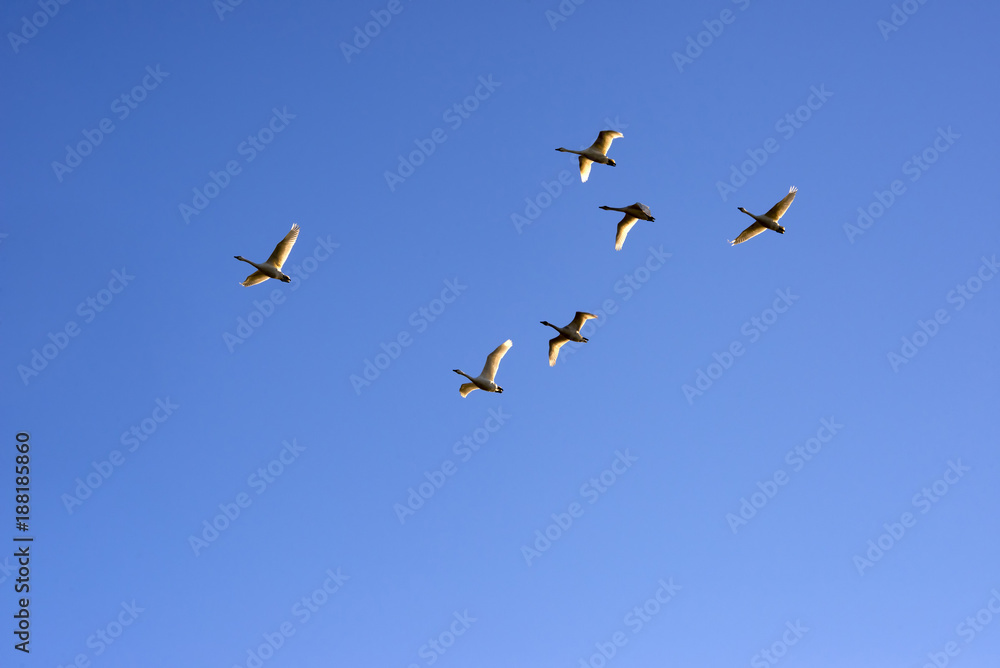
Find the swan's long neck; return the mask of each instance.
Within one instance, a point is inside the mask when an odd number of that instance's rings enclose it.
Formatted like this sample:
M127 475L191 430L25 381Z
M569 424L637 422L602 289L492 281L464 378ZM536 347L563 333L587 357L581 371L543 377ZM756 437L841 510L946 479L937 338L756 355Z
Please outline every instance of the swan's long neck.
M541 321L541 324L551 327L556 330L560 329L556 326L546 321Z
M742 207L738 207L738 210L750 216L756 220L760 220L759 217L754 214L751 213L744 208Z
M557 151L575 153L573 154L583 155L583 152L564 148L561 147L556 149Z
M473 380L473 378L464 372L458 369L455 369L454 372L458 374L462 375L470 380Z
M257 264L240 256L234 256L237 260L243 261L252 265L256 268L261 268Z

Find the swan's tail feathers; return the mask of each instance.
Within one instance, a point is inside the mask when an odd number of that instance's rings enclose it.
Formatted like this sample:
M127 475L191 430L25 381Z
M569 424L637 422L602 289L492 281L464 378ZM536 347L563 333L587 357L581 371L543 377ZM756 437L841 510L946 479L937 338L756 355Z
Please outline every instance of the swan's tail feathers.
M460 387L460 394L464 399L471 391L478 389L474 383L468 382L470 383L463 383Z

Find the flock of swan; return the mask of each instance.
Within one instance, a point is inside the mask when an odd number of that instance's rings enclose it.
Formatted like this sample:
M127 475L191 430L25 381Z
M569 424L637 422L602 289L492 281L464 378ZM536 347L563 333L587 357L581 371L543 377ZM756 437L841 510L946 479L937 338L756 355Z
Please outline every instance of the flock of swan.
M257 269L240 284L248 288L272 278L287 283L292 280L281 269L298 237L300 226L295 223L264 263L258 264L238 255L234 258L250 264ZM741 207L737 209L753 218L754 222L735 239L729 242L734 246L744 242L769 229L781 234L785 233L785 228L778 223L796 196L797 188L792 185L787 195L763 215L756 215ZM460 386L459 391L463 398L476 389L502 394L503 390L495 381L500 361L513 345L509 338L489 354L482 372L476 378L456 368L452 371L470 380ZM586 182L589 178L593 162L615 167L616 161L606 155L613 140L624 136L619 132L607 130L600 132L596 141L589 148L579 151L559 147L556 151L578 154L581 181ZM578 311L572 321L563 328L544 321L540 323L556 330L559 335L549 341L549 366L555 366L560 348L569 341L585 343L589 340L580 333L587 320L597 318L594 314ZM615 249L621 251L628 233L638 220L655 221L648 206L638 202L624 207L600 206L604 210L617 211L625 214L617 226Z

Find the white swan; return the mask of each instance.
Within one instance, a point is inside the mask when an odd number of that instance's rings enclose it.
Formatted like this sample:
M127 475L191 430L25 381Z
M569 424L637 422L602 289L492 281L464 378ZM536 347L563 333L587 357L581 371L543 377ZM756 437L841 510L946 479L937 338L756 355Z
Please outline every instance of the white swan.
M786 196L763 215L759 216L751 213L742 207L737 207L740 211L754 218L755 222L748 227L734 240L729 241L733 247L760 234L766 229L770 229L782 234L785 232L785 228L778 224L778 220L782 217L794 199L798 189L793 185Z
M581 335L580 330L585 322L590 319L595 319L599 316L584 312L576 312L574 319L566 327L558 327L546 321L541 321L541 324L551 327L557 331L559 335L549 341L549 367L554 366L556 362L560 348L569 341L582 342L588 342L587 338Z
M601 209L617 211L625 213L625 217L619 222L617 229L615 249L621 250L629 231L639 219L651 221L655 221L655 219L651 214L649 207L638 202L626 207L620 208L604 206L600 206Z
M460 393L463 398L476 389L481 389L490 392L503 393L503 388L497 385L494 381L500 361L512 346L512 341L509 339L490 353L482 372L478 377L473 377L458 369L452 370L458 374L463 375L471 381L460 386Z
M274 278L287 283L292 279L280 271L298 237L300 226L294 223L291 229L276 247L268 259L262 264L257 264L238 255L234 258L252 264L257 270L246 278L241 284L246 287L258 284L270 278Z
M606 153L611 144L614 139L623 137L622 133L615 131L606 130L600 132L596 141L589 147L583 151L579 151L563 148L556 148L557 151L574 153L580 156L579 160L581 181L585 182L588 180L591 169L592 163L595 162L612 166L616 166L616 162L612 159L607 157Z

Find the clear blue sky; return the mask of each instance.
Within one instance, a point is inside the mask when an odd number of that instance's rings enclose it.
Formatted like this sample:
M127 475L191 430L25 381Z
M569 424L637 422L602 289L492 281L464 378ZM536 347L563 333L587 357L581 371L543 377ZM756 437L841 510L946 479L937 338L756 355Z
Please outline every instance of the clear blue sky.
M18 535L13 519L13 435L31 433L31 655L13 650L13 561L0 561L2 666L498 666L922 666L936 659L961 668L995 666L1000 654L998 389L997 32L1000 8L980 3L845 3L525 1L496 7L455 2L137 4L76 0L67 4L19 1L4 5L3 208L5 429L2 542ZM296 280L239 287L251 268L232 256L263 260L294 222L303 229L285 268ZM491 349L513 339L497 378L505 393L459 396L455 367L477 374ZM599 166L580 184L575 157L552 149L583 147L609 127L625 134L609 149L617 167ZM601 315L550 369L544 320L565 325L578 309ZM763 214L794 185L800 190L782 225L734 248L727 243L752 221L736 207ZM622 251L613 250L618 207L641 201L657 219L634 226Z

